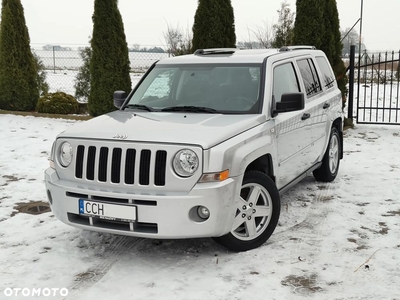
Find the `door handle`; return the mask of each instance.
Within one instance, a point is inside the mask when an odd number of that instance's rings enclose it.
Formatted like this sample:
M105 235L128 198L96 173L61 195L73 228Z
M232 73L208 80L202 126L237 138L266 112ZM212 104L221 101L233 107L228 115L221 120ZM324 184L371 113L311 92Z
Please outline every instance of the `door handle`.
M323 109L326 109L330 107L330 104L329 103L325 103L323 106Z
M301 120L305 120L309 118L310 118L311 115L308 113L304 113L302 117L301 116Z

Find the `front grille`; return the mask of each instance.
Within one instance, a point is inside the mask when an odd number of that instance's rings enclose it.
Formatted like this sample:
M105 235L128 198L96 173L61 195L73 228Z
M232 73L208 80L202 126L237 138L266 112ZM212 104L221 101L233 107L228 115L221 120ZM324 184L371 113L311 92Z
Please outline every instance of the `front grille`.
M97 180L100 182L118 184L123 183L127 185L135 185L148 186L152 184L156 186L165 186L166 182L166 170L167 152L163 150L153 152L147 149L139 150L129 148L129 149L90 146L78 145L75 164L75 177L78 179L93 181Z

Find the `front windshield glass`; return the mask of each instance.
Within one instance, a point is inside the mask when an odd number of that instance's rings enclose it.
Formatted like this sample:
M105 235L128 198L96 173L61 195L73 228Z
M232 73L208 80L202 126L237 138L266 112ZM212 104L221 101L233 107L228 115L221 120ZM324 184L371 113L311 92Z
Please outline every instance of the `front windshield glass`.
M149 111L186 111L251 114L258 113L260 108L260 82L261 64L238 64L226 65L228 64L199 65L180 65L156 66L146 77L137 89L129 101L127 107L134 109L145 109Z

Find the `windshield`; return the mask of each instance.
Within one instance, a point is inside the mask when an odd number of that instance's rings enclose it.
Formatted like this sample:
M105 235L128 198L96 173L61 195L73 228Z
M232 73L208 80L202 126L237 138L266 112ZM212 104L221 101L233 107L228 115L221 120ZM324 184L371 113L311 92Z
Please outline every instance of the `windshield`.
M193 65L155 66L142 82L130 99L127 108L151 111L187 111L203 113L235 113L250 114L259 113L260 107L260 82L261 64L238 64L226 65L228 64L210 65L199 64Z

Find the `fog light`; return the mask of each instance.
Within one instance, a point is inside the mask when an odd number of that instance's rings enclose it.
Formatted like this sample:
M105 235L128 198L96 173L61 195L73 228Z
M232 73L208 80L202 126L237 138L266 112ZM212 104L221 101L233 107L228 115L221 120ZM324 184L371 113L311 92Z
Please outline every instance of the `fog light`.
M210 213L208 209L209 208L207 208L203 206L199 206L197 211L200 218L204 219L208 219L210 215Z

